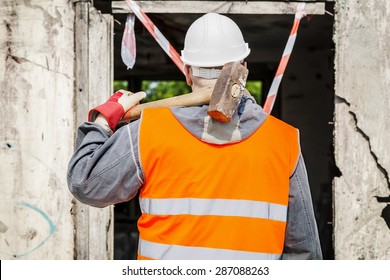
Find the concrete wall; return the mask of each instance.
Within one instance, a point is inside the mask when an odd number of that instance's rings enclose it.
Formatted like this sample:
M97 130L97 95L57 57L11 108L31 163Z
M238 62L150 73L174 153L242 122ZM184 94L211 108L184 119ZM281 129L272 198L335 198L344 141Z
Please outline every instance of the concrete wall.
M74 62L74 16L71 4L66 0L48 1L19 1L2 0L0 4L0 118L1 122L0 133L0 259L73 259L73 222L70 212L72 207L71 198L66 188L66 166L73 148L73 141L63 141L74 137L73 116Z
M75 129L81 123L86 120L88 109L105 101L112 91L112 18L101 14L92 7L88 1L80 1L56 0L52 1L38 0L25 1L19 0L1 0L0 5L0 123L0 259L113 259L113 207L102 209L89 207L74 200L67 188L66 177L68 162L74 150Z
M390 165L390 151L389 147L390 131L390 98L389 94L390 84L390 1L384 0L367 0L363 1L347 0L338 0L336 4L335 30L334 39L336 46L335 67L336 71L335 126L334 139L336 163L342 175L334 179L335 259L390 259L390 218L389 209L390 181L389 177Z

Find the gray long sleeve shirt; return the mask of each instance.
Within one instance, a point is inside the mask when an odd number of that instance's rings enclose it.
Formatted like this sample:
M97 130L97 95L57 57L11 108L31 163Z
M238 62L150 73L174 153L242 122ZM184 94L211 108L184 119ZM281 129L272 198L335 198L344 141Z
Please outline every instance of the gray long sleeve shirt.
M112 135L98 124L87 122L79 127L76 140L76 150L69 163L68 172L68 183L69 189L76 198L83 203L96 207L102 207L127 201L135 197L139 189L143 186L144 176L139 158L138 139L139 119L120 128ZM294 173L290 176L289 191L289 199L284 249L282 259L322 259L322 255L306 170L303 158L300 153ZM194 136L204 142L223 145L229 143L239 142L249 137L266 120L267 114L254 101L252 97L244 99L231 122L224 124L213 121L207 114L207 106L197 107L172 107L171 111L179 122Z

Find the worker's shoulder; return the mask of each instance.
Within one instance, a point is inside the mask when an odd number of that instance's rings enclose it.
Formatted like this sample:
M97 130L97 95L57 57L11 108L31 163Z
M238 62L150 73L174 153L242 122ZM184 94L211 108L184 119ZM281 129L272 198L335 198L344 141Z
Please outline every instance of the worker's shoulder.
M169 107L150 107L148 108L149 107L145 108L141 111L145 112L149 112L147 113L154 112L160 112L169 111Z
M141 117L142 115L141 120L143 116L144 119L146 115L149 118L160 118L162 114L163 115L169 114L170 111L169 108L165 107L152 107L148 108L145 108L142 110Z
M273 126L278 127L281 129L289 131L294 132L298 131L298 129L292 125L275 117L271 115L270 114L267 118L267 122L269 122L269 124Z

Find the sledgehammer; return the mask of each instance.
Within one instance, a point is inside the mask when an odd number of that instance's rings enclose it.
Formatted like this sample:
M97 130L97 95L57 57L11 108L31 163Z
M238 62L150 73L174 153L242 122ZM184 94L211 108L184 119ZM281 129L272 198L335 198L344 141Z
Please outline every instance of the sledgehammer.
M224 65L222 69L219 77L214 87L208 87L201 90L182 95L150 102L137 105L126 112L123 118L123 121L129 122L140 117L142 110L146 108L157 108L179 106L196 106L209 104L208 115L215 120L219 122L229 122L237 109L244 91L248 72L247 68L242 65L238 62L232 62Z

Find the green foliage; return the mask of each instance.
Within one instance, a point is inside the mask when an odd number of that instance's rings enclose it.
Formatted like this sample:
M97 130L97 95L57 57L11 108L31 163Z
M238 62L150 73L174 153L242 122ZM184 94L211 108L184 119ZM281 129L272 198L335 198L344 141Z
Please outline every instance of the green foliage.
M142 102L156 101L155 100L163 99L183 94L191 92L191 88L183 81L143 81L142 84L141 89L147 93L147 97Z
M257 103L257 104L261 104L262 90L262 82L260 81L247 81L246 86L246 88L251 94L255 99Z
M114 83L114 92L115 92L121 89L126 90L128 89L128 81L115 80Z

